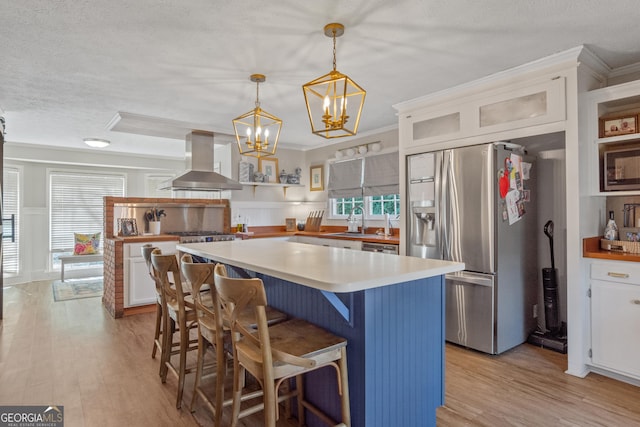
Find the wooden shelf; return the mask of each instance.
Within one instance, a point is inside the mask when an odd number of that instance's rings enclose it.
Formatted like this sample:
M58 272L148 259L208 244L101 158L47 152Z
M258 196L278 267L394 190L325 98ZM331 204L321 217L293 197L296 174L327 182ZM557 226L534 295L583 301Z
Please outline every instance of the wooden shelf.
M300 184L278 183L270 183L250 182L241 182L239 183L245 186L253 186L253 193L255 197L256 187L279 187L283 188L283 193L286 198L286 192L287 188L292 187L305 187L304 185Z

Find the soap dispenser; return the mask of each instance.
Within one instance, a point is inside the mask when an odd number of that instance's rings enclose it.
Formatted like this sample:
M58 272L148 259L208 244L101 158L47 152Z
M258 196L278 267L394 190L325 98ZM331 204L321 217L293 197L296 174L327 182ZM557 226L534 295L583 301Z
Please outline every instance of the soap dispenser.
M619 239L618 234L618 228L615 222L614 217L614 211L609 211L609 219L606 225L604 233L604 239L607 240L617 240Z

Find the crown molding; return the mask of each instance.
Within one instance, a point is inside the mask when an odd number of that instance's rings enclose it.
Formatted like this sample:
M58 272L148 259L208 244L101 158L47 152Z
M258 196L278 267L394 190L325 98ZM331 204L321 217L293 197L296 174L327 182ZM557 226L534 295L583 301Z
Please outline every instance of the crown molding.
M629 74L640 73L640 61L639 63L631 64L611 70L608 76L609 78L613 78L622 77Z
M391 106L400 113L408 112L412 110L436 103L458 98L472 94L479 93L494 87L498 86L506 80L520 80L526 75L540 74L543 72L550 72L560 68L573 67L578 66L580 54L586 50L585 46L582 45L518 66L463 84L404 102Z

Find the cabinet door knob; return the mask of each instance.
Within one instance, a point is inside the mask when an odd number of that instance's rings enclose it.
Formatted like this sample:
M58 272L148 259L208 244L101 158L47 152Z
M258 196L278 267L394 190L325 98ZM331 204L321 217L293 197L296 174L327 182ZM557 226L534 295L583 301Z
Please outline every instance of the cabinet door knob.
M640 299L635 299L631 301L631 303L636 305L640 305Z
M608 276L618 278L629 278L629 274L624 273L608 272Z

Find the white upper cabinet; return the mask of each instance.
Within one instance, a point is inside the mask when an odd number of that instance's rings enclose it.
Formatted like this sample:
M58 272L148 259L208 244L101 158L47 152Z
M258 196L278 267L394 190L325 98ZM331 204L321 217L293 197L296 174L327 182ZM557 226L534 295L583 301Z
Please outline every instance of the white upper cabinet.
M508 85L493 90L467 96L460 96L449 102L441 102L430 105L412 107L404 111L403 106L399 106L399 124L402 136L399 144L405 148L416 146L427 146L442 142L486 134L496 133L562 121L566 120L565 78L561 76L553 76L523 83Z

